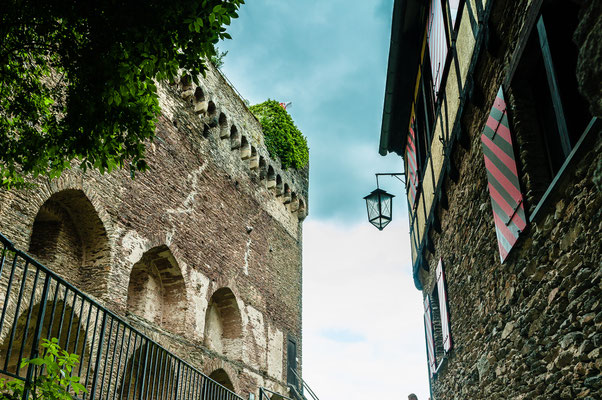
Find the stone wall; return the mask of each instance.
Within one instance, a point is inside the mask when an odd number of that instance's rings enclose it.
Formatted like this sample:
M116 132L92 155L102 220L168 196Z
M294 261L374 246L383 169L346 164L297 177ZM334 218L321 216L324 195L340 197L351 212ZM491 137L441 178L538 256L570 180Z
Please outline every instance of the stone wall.
M528 1L506 2L496 1L492 9L488 46L482 50L474 75L475 83L487 100L481 104L472 100L467 105L462 116L463 134L468 134L467 149L457 145L452 154L452 162L459 172L457 180L445 179L448 208L439 207L436 211L441 222L441 233L430 231L434 252L426 252L427 270L419 270L424 295L432 293L435 283L435 267L441 257L445 268L453 348L431 382L434 399L598 399L602 394L602 270L599 257L602 252L602 202L600 177L602 173L602 140L599 128L587 137L578 155L564 172L545 205L524 232L504 263L500 262L480 136L496 92L502 83L523 23ZM593 36L599 36L600 13L590 15L591 10L599 10L599 2L585 6L575 40L581 49L578 64L580 86L590 86L599 69L600 41L593 45ZM599 117L600 83L598 79L584 94L594 115ZM512 89L509 94L512 108Z
M70 170L57 180L38 179L34 190L0 192L0 231L22 249L29 250L34 256L165 347L209 375L214 372L222 379L227 375L235 391L245 397L261 385L286 394L286 337L291 334L301 348L301 252L302 222L307 212L308 171L283 170L278 161L270 158L264 145L261 127L242 101L217 70L210 67L198 86L186 79L170 84L159 84L161 109L155 142L147 145L147 161L151 169L132 180L125 170L101 176L93 171Z

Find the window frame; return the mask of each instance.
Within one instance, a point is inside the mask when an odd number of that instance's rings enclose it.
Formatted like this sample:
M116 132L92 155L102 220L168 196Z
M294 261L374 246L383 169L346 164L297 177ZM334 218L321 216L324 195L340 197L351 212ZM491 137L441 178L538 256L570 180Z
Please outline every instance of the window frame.
M583 132L570 132L567 123L565 106L568 97L563 99L559 82L559 76L556 72L554 60L554 52L550 45L549 36L550 29L546 22L544 12L545 0L538 0L529 11L526 18L528 25L522 33L518 44L509 66L507 75L503 85L506 89L511 89L517 85L516 76L525 57L524 53L528 43L532 40L537 40L550 96L553 107L550 109L554 115L555 131L552 135L558 134L558 137L550 137L547 129L541 138L546 144L545 155L550 175L550 179L545 190L532 206L532 211L528 217L529 224L537 219L552 193L556 190L558 183L563 177L585 138L589 133L600 129L601 121L594 116L586 123ZM552 166L553 156L549 151L547 142L554 139L559 139L563 157L557 169ZM525 167L520 156L516 158L523 175L525 171ZM511 114L510 123L512 124L517 116ZM522 193L526 193L526 188L521 188ZM520 144L515 151L520 151ZM535 116L540 116L540 112ZM519 179L523 185L523 180Z

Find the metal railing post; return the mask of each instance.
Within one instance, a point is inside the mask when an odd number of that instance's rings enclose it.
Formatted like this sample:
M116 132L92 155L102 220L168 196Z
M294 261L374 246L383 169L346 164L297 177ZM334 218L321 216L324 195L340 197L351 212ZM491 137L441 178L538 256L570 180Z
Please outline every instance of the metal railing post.
M98 382L98 374L99 376L98 369L100 364L100 360L102 356L103 343L106 327L106 315L107 315L106 311L103 311L103 315L101 328L96 360L95 361L94 375L90 395L90 400L94 400L95 396L96 387Z
M46 273L41 301L41 308L38 315L37 322L36 331L34 335L30 359L37 358L39 354L39 342L42 332L43 325L45 314L47 300L47 296L49 288L50 282L50 276ZM28 399L33 372L36 366L29 364L26 377L25 383L25 389L23 395L23 399Z

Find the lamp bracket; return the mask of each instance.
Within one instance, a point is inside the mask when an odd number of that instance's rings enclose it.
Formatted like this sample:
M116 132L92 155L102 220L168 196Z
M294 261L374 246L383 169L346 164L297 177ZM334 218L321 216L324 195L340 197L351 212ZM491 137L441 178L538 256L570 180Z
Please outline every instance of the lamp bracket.
M377 188L379 188L379 184L378 179L379 176L391 176L396 178L400 181L405 185L405 181L401 178L404 176L404 173L375 173L376 180L377 184Z

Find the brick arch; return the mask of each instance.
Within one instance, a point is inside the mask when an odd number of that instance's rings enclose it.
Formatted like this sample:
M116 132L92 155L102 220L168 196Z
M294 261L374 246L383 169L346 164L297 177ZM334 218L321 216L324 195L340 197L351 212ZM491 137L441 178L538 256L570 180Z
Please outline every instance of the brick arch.
M64 287L59 287L57 292L60 299L45 302L44 315L40 339L38 346L39 355L43 354L41 339L48 339L57 338L59 346L64 350L78 355L80 362L75 368L76 376L81 371L83 375L87 371L90 355L90 330L86 336L86 320L88 316L95 314L87 304L81 307L81 300L74 303L72 295L65 299L63 295ZM0 359L3 363L2 369L7 359L7 371L11 373L22 377L26 376L27 367L20 368L20 363L23 358L30 358L36 331L36 325L39 315L42 310L42 304L38 302L30 308L25 298L25 303L21 305L19 314L15 319L14 310L9 310L5 316L12 323L5 323L0 336ZM53 292L57 289L56 285L52 285L49 291ZM0 373L0 378L5 377Z
M235 359L242 357L242 319L240 310L235 295L229 287L222 287L214 292L209 302L205 319L205 328L204 337L206 346L219 353Z
M105 225L101 219L95 207L83 191L79 189L63 189L51 195L39 208L32 226L29 247L29 252L43 264L65 278L71 283L90 293L99 296L106 292L111 261L111 248Z
M155 345L143 344L140 343L132 350L130 355L123 357L123 364L121 370L116 371L120 382L116 387L114 395L118 394L117 398L125 400L130 399L145 398L150 400L169 399L175 396L177 384L178 369L175 360L168 354L166 350ZM147 368L143 367L146 359Z
M235 389L233 383L228 374L223 368L218 368L209 374L209 378L210 378L232 392L235 392Z
M166 245L160 245L147 250L142 256L140 260L133 265L130 275L127 298L127 312L135 315L175 333L183 333L187 332L188 312L189 307L186 284L179 265L171 251Z

